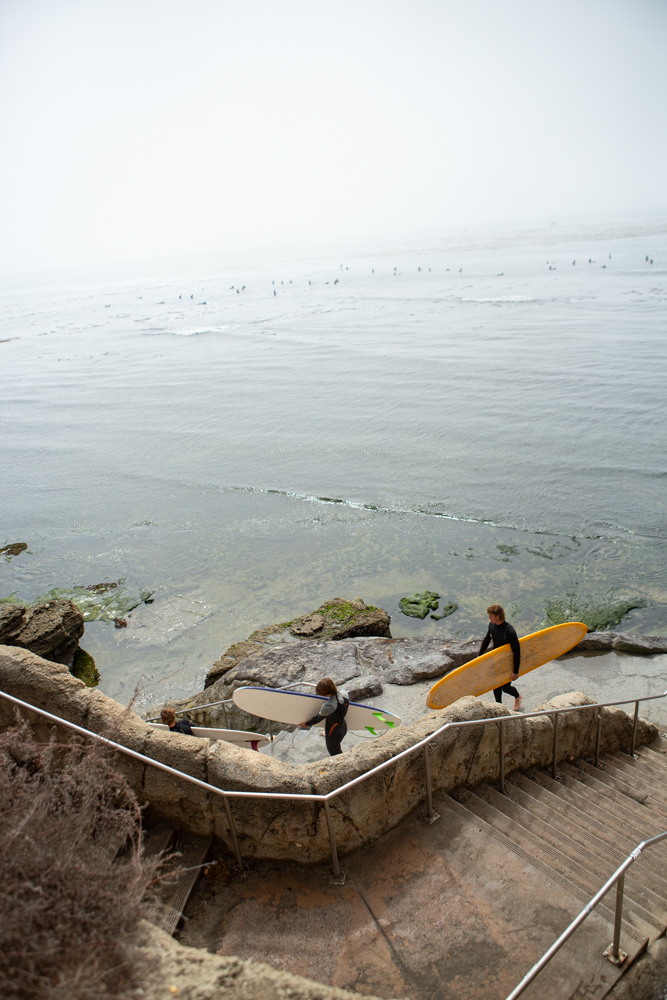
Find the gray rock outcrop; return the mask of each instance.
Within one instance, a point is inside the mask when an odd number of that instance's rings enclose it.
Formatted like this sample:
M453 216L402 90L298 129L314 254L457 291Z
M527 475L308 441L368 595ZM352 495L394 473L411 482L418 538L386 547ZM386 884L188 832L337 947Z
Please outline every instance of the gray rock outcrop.
M291 621L268 626L254 631L246 640L235 643L227 649L208 671L205 683L206 688L211 687L226 673L247 657L278 644L294 643L308 641L337 641L360 636L390 636L390 617L383 609L366 605L360 597L351 601L341 598L334 598L313 611Z
M78 642L84 631L84 618L75 604L68 600L55 600L33 607L11 604L0 604L0 644L21 647L27 649L41 657L63 664L71 664L78 647Z
M440 677L477 656L481 640L459 641L438 639L362 637L353 639L275 644L247 656L227 671L213 684L188 702L179 703L174 707L197 707L231 698L237 688L250 685L279 688L299 682L315 684L324 676L332 678L338 687L345 687L353 701L382 693L384 683L408 685L424 679ZM200 724L219 725L230 723L241 728L248 728L249 718L232 706L216 706L210 709L202 709L194 716ZM255 724L260 731L268 731L268 722L260 720Z
M583 652L601 652L616 651L642 655L655 655L667 652L667 637L661 636L650 636L609 631L588 633L582 641L566 655L571 655Z

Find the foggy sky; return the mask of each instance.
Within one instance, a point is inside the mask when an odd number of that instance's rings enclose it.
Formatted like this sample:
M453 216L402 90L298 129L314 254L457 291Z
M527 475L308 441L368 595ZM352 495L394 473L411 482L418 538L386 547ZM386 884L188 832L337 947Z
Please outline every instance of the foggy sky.
M404 0L306 0L2 0L0 7L0 270L17 270L173 253L284 245L310 239L355 241L403 231L544 221L557 218L666 210L667 4L658 0Z

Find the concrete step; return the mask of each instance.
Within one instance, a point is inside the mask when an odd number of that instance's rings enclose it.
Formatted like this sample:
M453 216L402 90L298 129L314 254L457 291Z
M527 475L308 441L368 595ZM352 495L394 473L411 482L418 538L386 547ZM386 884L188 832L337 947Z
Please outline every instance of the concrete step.
M621 794L626 800L628 805L632 803L633 810L636 806L645 808L648 816L657 819L659 823L664 822L667 818L667 810L662 803L651 794L650 790L638 788L636 782L630 783L632 776L625 774L621 777L616 768L604 766L598 769L584 761L580 760L575 762L578 769L599 783Z
M650 763L664 771L667 772L667 756L659 751L656 751L646 746L637 748L636 752L640 759L646 760L647 763ZM665 741L663 739L663 745L665 745Z
M619 782L623 783L628 790L627 794L633 799L640 802L658 814L667 818L667 797L658 786L655 780L638 769L633 768L623 762L608 758L603 761L603 769L605 774Z
M667 767L663 767L660 763L655 762L642 756L633 757L628 754L617 752L611 755L607 755L607 759L611 759L615 761L620 765L626 764L643 775L646 780L650 782L659 782L660 786L664 785L667 774Z
M488 786L482 785L474 789L489 805L493 806L541 842L542 848L549 847L553 853L569 861L573 873L586 880L585 885L591 889L591 895L610 877L621 862L626 858L624 854L613 860L606 850L598 852L588 846L586 835L576 829L574 823L558 823L555 815L545 822L525 803L525 799L531 802L530 797L516 789L517 798L524 797L524 803L513 800ZM667 915L665 903L654 891L645 886L634 877L634 872L626 875L625 904L629 914L636 918L643 933L653 939L661 935L667 926Z
M602 959L602 952L613 936L614 912L603 900L525 993L526 1000L552 1000L582 998L589 1000L601 1000L630 965L646 948L648 940L624 917L622 923L621 946L629 956L620 970ZM458 812L468 829L473 825L486 840L485 856L494 852L491 843L494 839L506 856L513 854L526 863L525 872L534 867L542 876L536 893L557 906L565 891L572 899L572 908L567 919L556 927L551 944L589 900L592 894L582 889L547 863L531 847L524 849L516 836L508 836L458 799L464 793L457 792L457 799L438 795L437 808L446 823L451 823L450 814ZM531 966L523 946L519 944L521 955L517 957L517 970L520 976ZM478 909L480 916L489 914L489 902L495 898L484 896ZM529 906L535 903L534 886L521 886L517 888L528 892ZM582 979L573 990L571 975L575 967ZM592 919L599 921L599 930L592 934L589 924ZM587 926L589 937L588 944L579 935ZM566 973L555 963L561 960L565 963ZM501 853L499 859L500 868L506 863ZM485 996L492 996L488 984ZM609 897L613 905L613 892ZM480 798L482 806L488 805Z
M601 793L565 775L559 783L548 776L532 770L520 778L546 791L551 791L558 802L561 810L577 809L578 821L604 840L616 846L627 856L645 837L661 832L660 823L640 824L630 812L623 811L623 816L619 816L609 806L609 800ZM643 855L637 864L651 873L651 879L655 874L667 884L666 868L667 848L662 855L658 852L663 845L657 845L655 849Z
M169 934L174 933L182 916L185 906L203 867L212 842L212 837L202 837L187 833L175 835L173 846L176 855L167 863L167 874L171 870L174 874L173 879L163 886L159 895L164 908L155 923Z
M577 787L586 789L585 795L592 793L592 800L609 810L609 814L640 830L640 840L643 839L643 830L651 829L654 824L658 833L662 828L662 817L654 812L643 803L638 802L634 797L630 798L607 777L603 769L598 768L581 761L579 766L564 764L561 769L566 785L570 787L570 780L576 783Z
M493 829L503 835L507 844L547 872L562 885L567 887L584 902L588 901L604 882L589 874L586 868L543 841L541 837L524 828L514 820L488 803L485 799L471 791L460 791L456 796L462 805ZM623 917L624 933L631 937L637 942L655 937L657 928L652 921L643 920L641 916L629 908L624 908ZM601 903L598 908L602 907L601 911L613 925L613 899L608 903Z
M569 803L562 793L547 790L521 774L515 774L507 781L507 793L510 798L568 837L583 849L582 858L591 850L597 856L606 860L615 868L623 862L636 845L636 841L621 836L590 816L586 810L586 803L583 797L579 806ZM628 886L633 878L640 896L653 903L647 907L656 915L660 914L667 927L667 879L663 877L664 870L646 870L635 865L627 879Z

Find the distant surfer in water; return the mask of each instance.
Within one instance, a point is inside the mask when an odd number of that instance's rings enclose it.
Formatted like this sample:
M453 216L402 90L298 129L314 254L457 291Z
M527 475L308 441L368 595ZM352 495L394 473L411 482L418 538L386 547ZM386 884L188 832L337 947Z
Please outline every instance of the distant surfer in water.
M493 641L493 647L497 648L509 643L513 652L514 664L514 671L511 676L512 682L518 678L520 666L521 650L517 634L513 626L506 621L503 607L498 604L492 604L487 609L489 624L487 632L482 642L478 656L480 656L487 650L489 643ZM518 690L510 683L493 690L496 702L502 703L502 694L506 693L515 698L513 710L518 712L521 706L522 697Z
M321 708L319 713L307 722L299 724L301 728L308 729L324 720L324 725L327 750L331 756L342 754L341 743L347 732L347 726L345 720L349 705L349 694L343 689L338 690L333 680L329 678L324 678L317 683L316 694L328 699Z

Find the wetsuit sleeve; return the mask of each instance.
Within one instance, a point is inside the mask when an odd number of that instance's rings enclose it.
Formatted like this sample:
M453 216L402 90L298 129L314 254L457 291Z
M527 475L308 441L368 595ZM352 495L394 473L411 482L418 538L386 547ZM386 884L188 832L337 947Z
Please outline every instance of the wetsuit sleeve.
M192 735L192 728L190 722L186 719L182 719L177 722L174 728L175 731L188 735Z
M506 638L510 645L513 653L514 665L514 673L518 674L520 669L521 653L519 640L516 632L513 626L508 625L506 631Z
M322 706L319 713L306 723L308 728L321 722L334 713L337 707L337 700L334 698L329 698Z
M481 656L487 649L491 640L491 636L490 627L489 627L485 636L483 640L479 651L478 656Z

